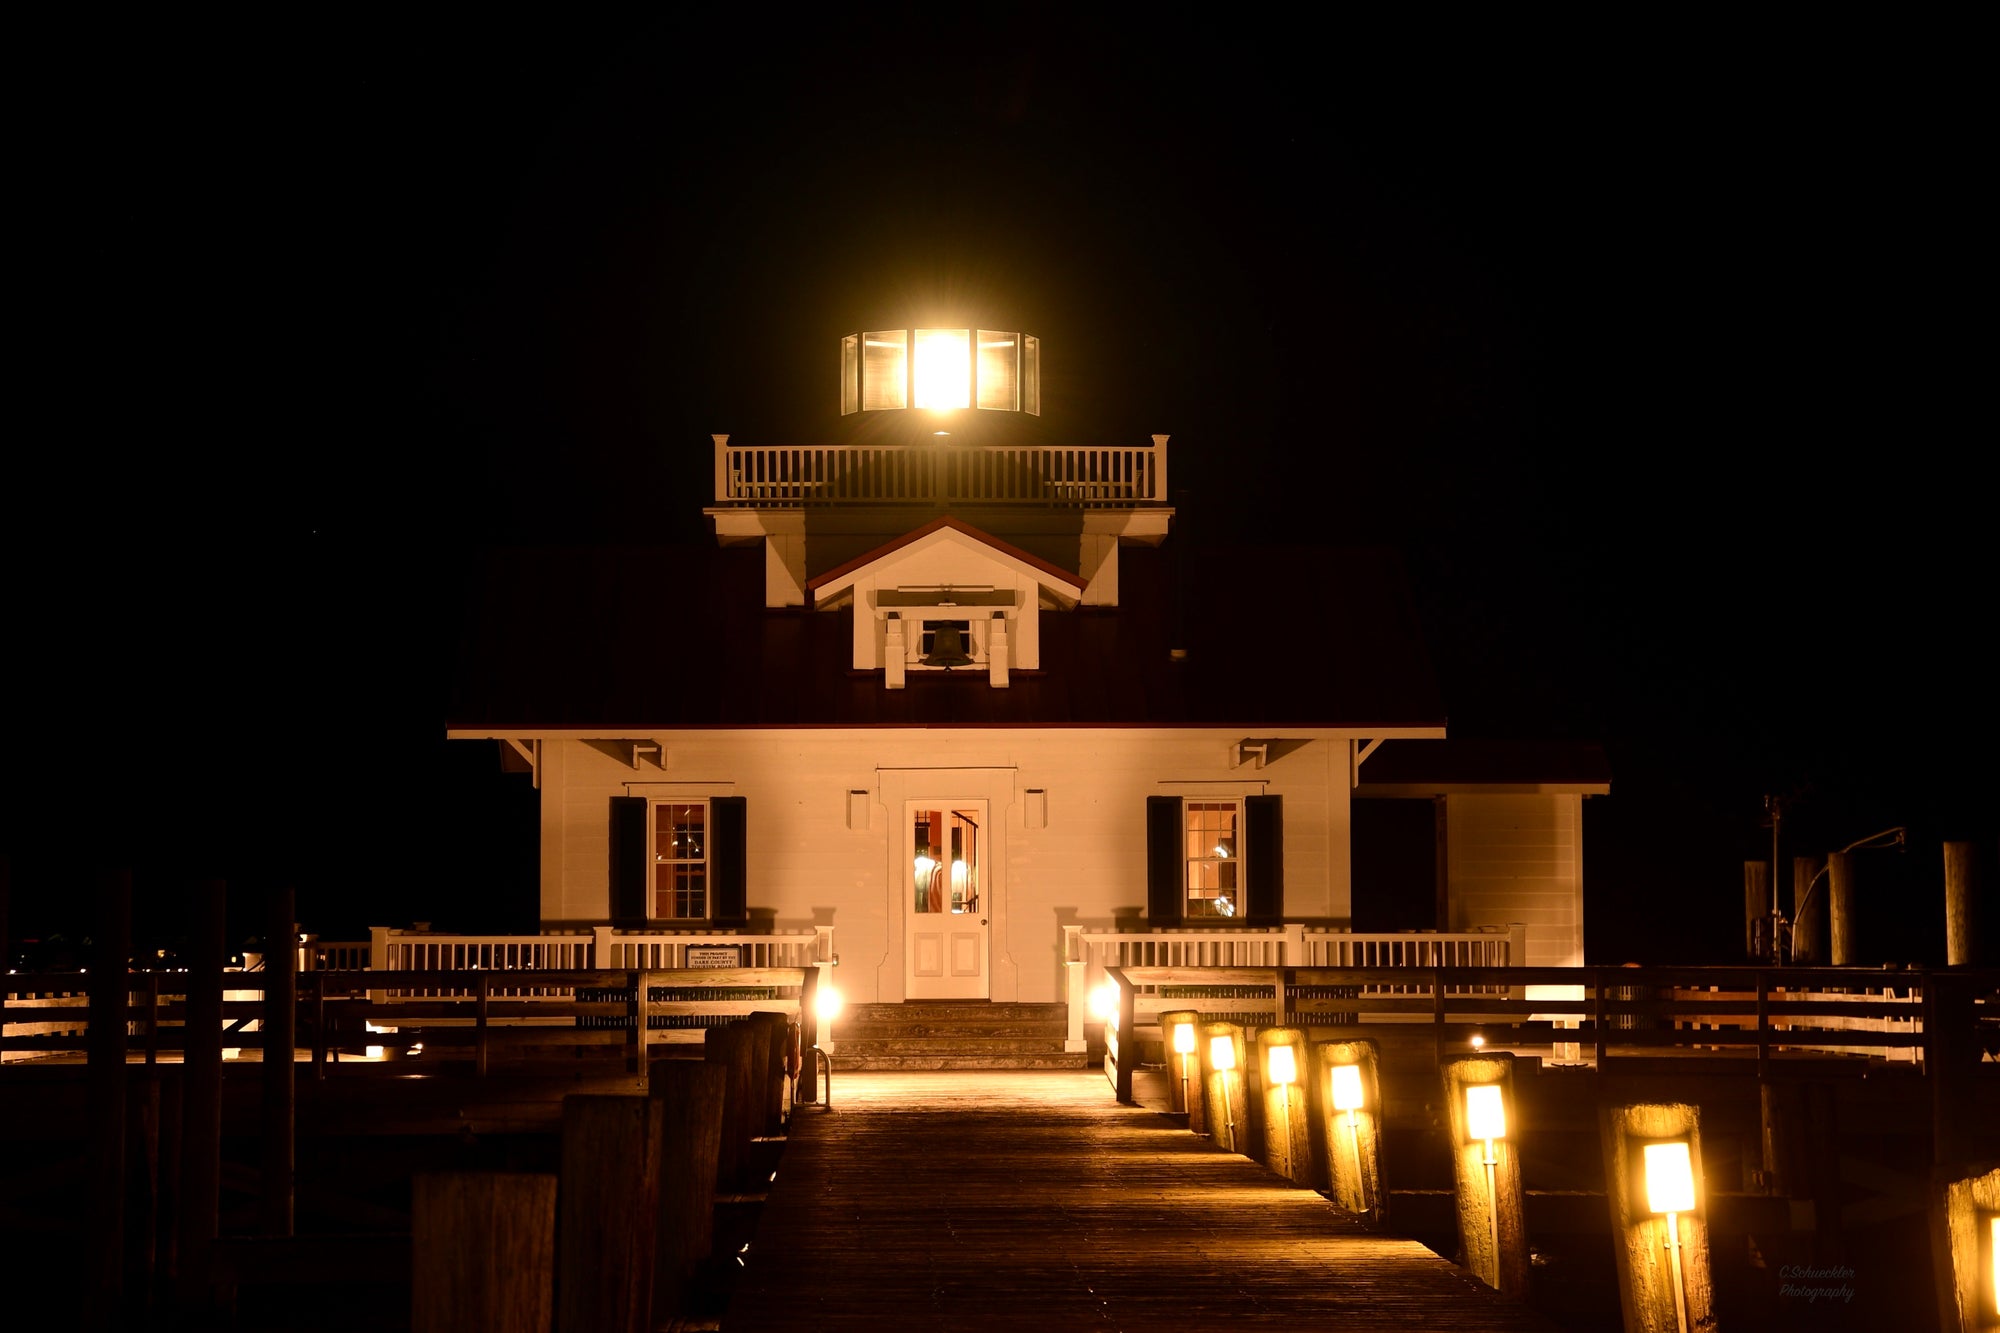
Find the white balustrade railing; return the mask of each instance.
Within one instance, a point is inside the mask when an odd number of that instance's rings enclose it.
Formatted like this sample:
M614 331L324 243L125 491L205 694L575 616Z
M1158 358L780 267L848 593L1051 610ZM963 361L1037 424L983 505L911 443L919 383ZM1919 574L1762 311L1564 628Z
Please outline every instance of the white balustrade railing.
M1094 507L1165 503L1168 497L1166 436L1155 436L1153 444L1132 446L1004 448L938 444L893 444L835 447L738 446L729 444L727 436L715 436L715 496L717 504L775 507L830 504L972 501L994 504L1072 505Z
M497 972L623 970L675 970L693 967L831 967L833 956L833 931L830 926L795 932L744 934L721 931L630 931L601 926L588 931L534 935L463 935L376 928L366 949L352 966L380 972L489 970ZM488 991L493 998L566 1000L573 997L572 987L513 986L495 985ZM380 998L415 998L439 993L418 987L371 991Z
M1501 967L1526 965L1526 928L1522 925L1465 931L1365 933L1290 923L1274 927L1115 930L1065 925L1063 950L1069 1015L1068 1050L1086 1050L1084 1027L1092 991L1102 984L1106 967ZM1387 984L1356 988L1363 995L1394 995L1405 988ZM1506 987L1473 988L1505 995Z

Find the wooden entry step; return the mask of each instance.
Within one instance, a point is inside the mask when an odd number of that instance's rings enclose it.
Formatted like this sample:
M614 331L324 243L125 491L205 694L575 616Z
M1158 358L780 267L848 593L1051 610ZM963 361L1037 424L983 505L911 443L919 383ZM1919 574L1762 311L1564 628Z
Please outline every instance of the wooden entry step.
M1067 1008L1061 1003L999 1003L956 1001L912 1001L903 1003L855 1005L835 1021L833 1062L836 1070L1077 1069L1085 1066L1085 1052L1066 1052Z

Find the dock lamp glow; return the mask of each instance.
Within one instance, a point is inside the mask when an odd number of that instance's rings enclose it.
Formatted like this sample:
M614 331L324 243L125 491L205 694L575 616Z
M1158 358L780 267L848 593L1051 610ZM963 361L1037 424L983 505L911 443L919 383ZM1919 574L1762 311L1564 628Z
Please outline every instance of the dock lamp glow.
M1280 1089L1280 1105L1285 1122L1285 1132L1289 1141L1291 1131L1290 1088L1298 1082L1297 1062L1293 1047L1289 1045L1274 1045L1268 1048L1266 1060L1269 1081Z
M1361 1184L1363 1172L1358 1140L1358 1126L1356 1113L1365 1103L1360 1067L1356 1065L1336 1065L1331 1070L1332 1103L1335 1110L1345 1112L1353 1148L1357 1196L1366 1198Z
M1495 1140L1506 1137L1505 1113L1501 1087L1496 1084L1474 1084L1466 1087L1468 1132L1471 1139L1483 1140L1485 1146L1483 1160L1488 1191L1489 1216L1494 1257L1497 1275L1500 1252L1496 1174L1497 1160L1493 1145Z
M1991 1312L1996 1322L2000 1322L2000 1214L1996 1214L1989 1218L1990 1233L1989 1244L1994 1298Z
M1230 1150L1236 1151L1233 1116L1229 1095L1229 1085L1226 1075L1235 1068L1234 1040L1227 1034L1212 1037L1210 1047L1210 1061L1217 1073L1225 1075L1220 1084L1225 1105L1225 1114Z
M1173 1034L1173 1047L1181 1066L1181 1079L1183 1086L1183 1109L1191 1108L1189 1084L1191 1061L1196 1048L1194 1027L1192 1023L1176 1023Z
M1692 1211L1695 1201L1689 1144L1684 1141L1645 1144L1643 1160L1649 1212L1665 1215L1666 1239L1674 1288L1678 1330L1686 1333L1687 1318L1678 1229L1680 1213Z

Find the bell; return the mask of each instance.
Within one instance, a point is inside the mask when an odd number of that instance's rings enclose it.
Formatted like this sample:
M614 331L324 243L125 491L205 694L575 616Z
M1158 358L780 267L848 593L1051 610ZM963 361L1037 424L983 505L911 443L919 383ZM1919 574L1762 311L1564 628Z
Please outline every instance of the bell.
M924 666L949 669L972 664L972 658L964 652L960 628L950 624L939 625L934 632L932 651L920 660Z

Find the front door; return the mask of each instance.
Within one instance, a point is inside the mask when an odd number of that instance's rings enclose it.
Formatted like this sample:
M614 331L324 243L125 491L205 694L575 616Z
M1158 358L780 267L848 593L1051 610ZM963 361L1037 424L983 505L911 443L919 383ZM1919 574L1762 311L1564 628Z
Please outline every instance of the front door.
M983 859L987 834L986 801L909 801L904 827L908 858L902 862L906 952L906 995L913 999L985 999L989 997L989 922L991 918Z

